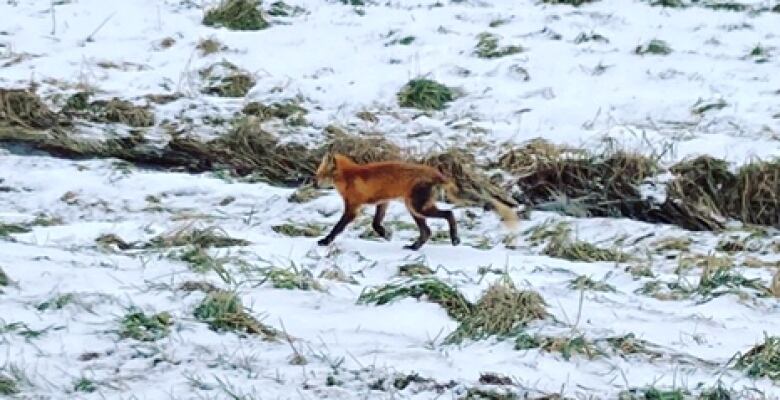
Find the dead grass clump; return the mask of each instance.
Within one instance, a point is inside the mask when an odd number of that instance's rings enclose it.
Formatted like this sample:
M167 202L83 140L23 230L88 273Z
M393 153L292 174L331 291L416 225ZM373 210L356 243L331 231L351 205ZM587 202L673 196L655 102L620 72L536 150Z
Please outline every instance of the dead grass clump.
M186 281L178 286L178 290L188 292L192 292L199 291L204 293L208 293L218 291L218 288L214 285L208 282L204 281Z
M416 279L410 279L405 282L397 284L388 284L377 288L365 290L361 293L358 299L358 304L369 304L384 305L401 298L412 297L418 300L424 298L429 301L438 304L444 308L451 317L457 320L461 320L470 314L472 306L464 296L454 288L443 282L433 277L427 277Z
M265 340L275 340L280 337L280 333L273 328L265 325L258 321L245 310L238 295L232 292L224 291L219 290L208 293L201 303L194 309L194 316L199 320L207 323L214 331L234 331L242 333L262 335Z
M116 98L109 100L101 100L89 101L93 93L81 91L71 95L67 100L61 112L69 117L82 118L93 122L104 123L119 123L134 127L149 127L154 125L155 121L155 116L153 111L147 106L139 106L135 105L129 101Z
M774 297L779 298L780 298L780 268L778 268L778 269L773 276L770 286L770 290Z
M207 11L202 21L204 25L215 27L225 27L232 30L259 30L267 28L269 24L265 19L260 9L260 0L222 0L219 5Z
M539 348L549 353L559 353L565 360L569 361L574 354L581 354L591 359L604 353L596 347L596 345L581 335L570 337L538 336L532 336L526 333L522 333L515 341L515 350L525 350L535 348Z
M472 205L485 206L485 198L494 198L511 207L516 207L517 203L507 194L506 190L491 181L490 177L486 175L478 165L473 155L464 150L452 147L442 151L429 153L423 156L420 162L426 165L436 168L446 176L454 180L458 188L458 196Z
M292 17L300 15L305 13L307 11L305 9L299 6L291 6L287 4L283 1L279 0L272 3L270 5L268 12L269 15L277 17Z
M308 184L309 185L303 185L299 187L288 197L288 201L294 203L305 203L316 199L326 194L322 191L314 188L312 185Z
M612 151L597 155L584 153L568 154L557 148L544 142L537 141L524 147L513 149L501 156L499 163L518 176L518 185L528 200L534 205L545 207L557 207L569 214L585 217L595 216L606 217L624 216L636 218L642 214L642 196L638 188L643 180L656 174L660 169L655 160L639 154L620 151Z
M20 393L22 391L19 387L19 381L13 377L2 373L0 373L0 395L9 396L13 396Z
M571 235L571 228L564 224L558 224L555 227L543 252L549 256L573 261L594 262L602 261L623 262L630 260L631 256L616 249L606 249L598 247L588 242L579 240L573 239Z
M504 277L491 285L483 294L477 303L473 306L472 310L461 322L458 328L444 340L452 344L466 339L476 340L495 335L504 336L512 334L532 321L547 317L546 304L541 296L535 291L517 289L512 281L508 278Z
M731 189L733 198L731 209L733 216L745 223L780 227L780 160L772 161L756 161L741 167L736 174L736 184L728 188L726 181L723 184L726 190Z
M340 128L334 126L330 126L325 130L328 138L326 143L323 147L323 153L327 152L331 154L337 153L349 156L351 159L360 164L381 161L396 161L404 158L401 148L388 140L384 136L368 134L360 135L347 133Z
M739 355L734 365L738 369L743 370L749 376L753 378L768 378L776 381L780 380L780 337L765 335L764 342L755 346L743 355Z
M616 290L614 286L607 283L603 281L594 281L589 276L581 275L576 278L570 281L568 285L569 288L575 290L588 290L606 292L615 292Z
M211 227L203 229L188 227L180 229L154 237L144 247L165 248L187 246L192 246L200 248L244 246L251 244L251 242L242 239L232 238L223 230L217 227Z
M0 129L4 126L11 127L20 127L30 129L47 129L65 124L68 121L60 115L54 112L41 100L39 96L30 90L22 89L12 89L0 88Z
M200 39L196 45L196 49L199 50L202 56L206 56L222 51L226 50L227 48L224 44L214 37L213 36L204 39Z
M644 44L640 45L635 48L634 53L638 55L644 55L648 54L657 55L667 55L672 53L672 49L666 41L658 39L653 39L648 42Z
M277 118L285 121L288 125L297 126L301 126L306 124L305 114L309 114L307 110L294 100L286 100L281 102L275 102L269 105L265 105L259 102L251 102L244 106L242 110L242 114L254 116L263 121L269 120L273 118Z
M222 97L244 97L255 84L255 79L252 74L227 61L223 60L203 69L199 72L201 79L205 82L201 92L205 94L214 95Z

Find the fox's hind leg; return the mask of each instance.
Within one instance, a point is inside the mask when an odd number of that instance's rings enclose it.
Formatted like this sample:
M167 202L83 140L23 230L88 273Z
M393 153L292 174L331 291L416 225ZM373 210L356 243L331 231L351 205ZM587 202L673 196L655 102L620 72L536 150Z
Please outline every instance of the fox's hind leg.
M375 214L373 219L372 226L373 230L381 237L389 241L390 237L388 232L381 223L385 215L388 205L387 203L381 203L377 204Z
M416 242L411 245L413 248L416 244L418 248L427 241L430 236L430 230L425 222L426 217L446 219L449 226L449 232L452 245L460 245L460 241L457 230L457 223L452 212L448 210L440 210L436 207L433 189L433 185L429 183L421 183L414 187L407 205L410 211L415 218L415 221L420 229L421 237Z
M418 217L412 213L413 218L418 227L420 232L420 236L412 243L404 246L405 249L418 250L421 246L427 242L431 235L431 231L426 222L424 217Z

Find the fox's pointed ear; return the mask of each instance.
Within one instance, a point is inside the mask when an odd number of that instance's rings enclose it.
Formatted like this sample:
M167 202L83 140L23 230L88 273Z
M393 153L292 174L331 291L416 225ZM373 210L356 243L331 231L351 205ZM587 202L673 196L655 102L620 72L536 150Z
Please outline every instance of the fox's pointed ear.
M354 164L354 161L353 161L347 156L340 154L334 154L333 157L334 163L337 167Z

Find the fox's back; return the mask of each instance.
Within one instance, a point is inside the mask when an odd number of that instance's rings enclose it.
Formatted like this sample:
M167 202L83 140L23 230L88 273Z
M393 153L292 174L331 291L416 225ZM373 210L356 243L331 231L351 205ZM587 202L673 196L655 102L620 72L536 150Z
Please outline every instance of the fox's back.
M411 194L412 188L421 183L436 184L446 181L445 177L437 170L429 166L395 161L387 161L351 166L343 169L336 185L340 192L348 197L358 197L354 200L361 202L373 203L396 198L406 198Z

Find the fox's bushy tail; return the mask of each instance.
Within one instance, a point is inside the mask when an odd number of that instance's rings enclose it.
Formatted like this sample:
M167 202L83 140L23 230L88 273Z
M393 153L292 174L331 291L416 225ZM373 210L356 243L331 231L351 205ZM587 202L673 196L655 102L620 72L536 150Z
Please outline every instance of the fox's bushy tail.
M492 196L481 193L477 196L491 204L493 209L499 216L501 218L502 222L508 229L513 230L519 225L519 219L514 210L502 202ZM452 180L446 180L442 186L448 199L453 203L462 205L466 203L458 196L459 189L456 183Z

